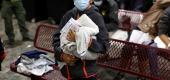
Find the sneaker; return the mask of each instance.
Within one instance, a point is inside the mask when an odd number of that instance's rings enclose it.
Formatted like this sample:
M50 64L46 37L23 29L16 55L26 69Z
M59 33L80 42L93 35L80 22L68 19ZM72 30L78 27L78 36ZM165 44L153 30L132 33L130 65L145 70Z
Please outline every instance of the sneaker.
M22 41L33 41L33 39L29 38L23 38Z

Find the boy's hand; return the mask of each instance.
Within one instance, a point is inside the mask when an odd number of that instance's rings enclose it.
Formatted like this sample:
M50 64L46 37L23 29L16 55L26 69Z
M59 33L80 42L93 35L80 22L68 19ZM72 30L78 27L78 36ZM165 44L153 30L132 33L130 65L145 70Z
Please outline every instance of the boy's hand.
M70 65L72 65L76 62L77 58L73 55L69 55L69 54L62 53L61 56L61 60L66 63Z
M67 39L68 40L72 42L75 42L75 31L71 30L68 32Z

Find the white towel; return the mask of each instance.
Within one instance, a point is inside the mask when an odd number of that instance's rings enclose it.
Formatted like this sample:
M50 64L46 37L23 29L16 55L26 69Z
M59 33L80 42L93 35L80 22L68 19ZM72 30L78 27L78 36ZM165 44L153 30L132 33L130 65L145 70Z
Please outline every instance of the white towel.
M88 45L90 41L91 36L94 36L99 33L99 30L97 25L85 14L83 14L77 21L72 18L68 21L61 31L60 41L60 43L61 41L60 46L63 50L63 52L69 54L74 55L79 58L84 59L94 59L94 57L93 56L87 57L87 54L91 54L91 52L88 51ZM67 37L67 35L70 29L75 30L76 40L76 42L71 42L66 39ZM92 53L95 57L96 60L97 58L97 53Z

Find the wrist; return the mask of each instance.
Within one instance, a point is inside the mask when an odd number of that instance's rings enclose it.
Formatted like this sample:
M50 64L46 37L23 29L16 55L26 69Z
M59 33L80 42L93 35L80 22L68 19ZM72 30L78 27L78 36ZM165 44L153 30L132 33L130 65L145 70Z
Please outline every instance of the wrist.
M63 55L64 57L63 53L61 53L60 58L61 61L63 61Z

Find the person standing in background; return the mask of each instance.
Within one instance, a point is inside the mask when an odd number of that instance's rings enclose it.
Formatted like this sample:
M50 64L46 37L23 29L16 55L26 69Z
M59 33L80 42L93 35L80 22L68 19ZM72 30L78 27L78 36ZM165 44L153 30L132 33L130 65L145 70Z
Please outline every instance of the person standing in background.
M32 39L30 39L28 33L28 29L26 27L25 20L26 22L25 17L25 15L26 13L22 3L22 0L3 0L2 5L2 10L1 8L2 16L3 20L4 18L5 27L5 31L7 35L9 40L8 45L9 45L13 46L15 43L15 38L13 25L12 20L12 15L15 14L16 18L17 18L20 31L22 36L22 40L25 41L32 41Z
M118 4L113 0L94 0L94 4L99 8L99 11L103 17L106 25L107 30L110 32L114 32L118 29L119 25L118 16Z

